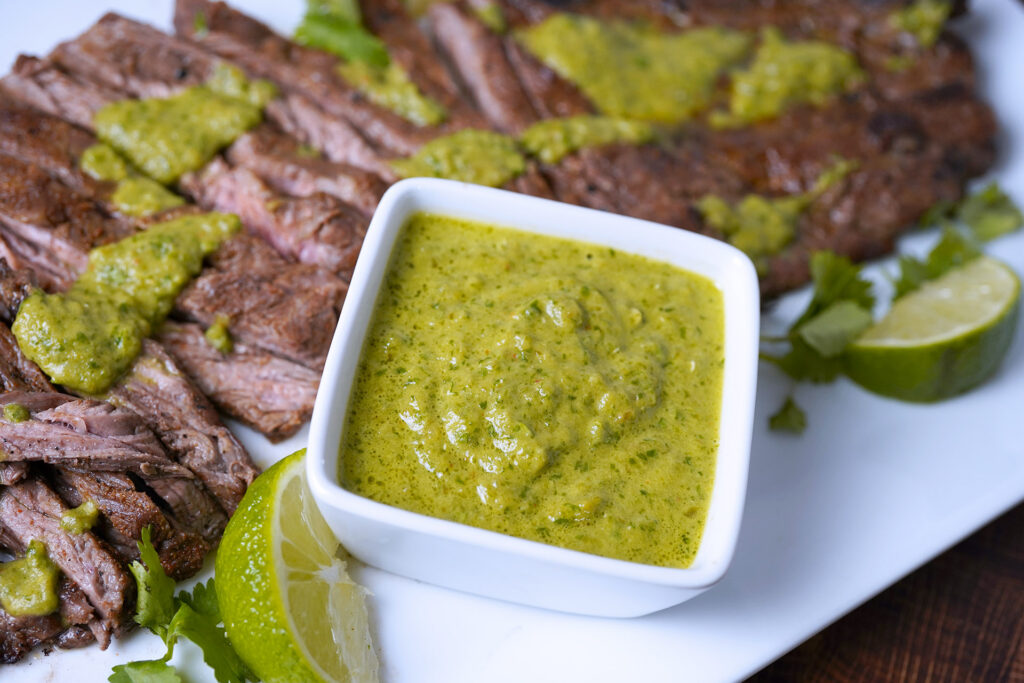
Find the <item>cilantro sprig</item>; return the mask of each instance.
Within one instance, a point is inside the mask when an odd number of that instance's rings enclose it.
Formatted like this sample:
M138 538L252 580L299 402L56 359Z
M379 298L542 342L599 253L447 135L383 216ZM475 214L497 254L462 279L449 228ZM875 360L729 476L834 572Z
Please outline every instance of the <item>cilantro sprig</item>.
M131 662L113 667L113 672L107 680L111 683L182 683L183 677L169 662L180 637L189 640L201 649L204 660L211 668L218 683L243 683L257 680L238 656L228 640L221 620L214 579L196 585L191 593L183 591L174 596L175 582L164 572L157 553L151 541L151 532L148 526L143 530L138 545L142 561L134 561L130 568L138 586L138 600L135 621L162 639L167 647L166 654L160 659Z

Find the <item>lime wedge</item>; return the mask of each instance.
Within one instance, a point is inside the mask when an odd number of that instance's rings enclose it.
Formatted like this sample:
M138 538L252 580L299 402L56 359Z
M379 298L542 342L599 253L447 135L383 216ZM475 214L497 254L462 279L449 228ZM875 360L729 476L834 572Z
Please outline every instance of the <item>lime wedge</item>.
M926 402L941 400L964 392L980 384L997 370L1011 343L1020 306L1020 281L1011 269L999 261L982 256L948 272L895 302L888 314L853 343L846 352L844 361L848 376L862 386L878 394L909 401Z
M226 529L216 559L217 592L227 635L244 662L264 681L365 682L378 681L378 662L370 637L364 590L348 577L344 561L338 557L339 544L316 506L305 480L304 451L299 451L269 468L250 487Z

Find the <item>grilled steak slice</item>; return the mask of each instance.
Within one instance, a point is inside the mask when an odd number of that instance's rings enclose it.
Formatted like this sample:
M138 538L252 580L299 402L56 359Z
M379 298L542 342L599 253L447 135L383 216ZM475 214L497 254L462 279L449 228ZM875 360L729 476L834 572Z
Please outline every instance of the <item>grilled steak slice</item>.
M332 161L351 165L375 174L387 181L394 181L397 177L382 155L372 147L350 123L321 109L309 99L299 94L290 93L268 103L265 109L265 116L282 130L300 142L310 146Z
M106 403L73 397L53 392L31 393L14 391L0 395L0 406L15 403L27 407L33 418L20 422L0 421L0 441L8 461L39 461L62 466L86 468L93 471L130 472L152 483L162 478L192 478L192 473L168 458L153 433L144 427L135 415Z
M85 131L57 117L19 103L0 92L0 152L38 167L57 178L66 185L89 196L96 197L107 194L113 189L110 184L97 181L82 172L79 167L79 159L84 151L96 142L94 137Z
M378 148L402 156L411 154L424 143L447 130L445 126L419 127L387 109L374 105L361 93L346 83L336 70L339 59L328 53L303 47L277 34L263 24L221 3L210 3L198 0L177 3L174 26L180 35L188 36L218 56L239 65L252 76L271 80L285 93L293 93L305 96L326 112L344 119ZM202 11L207 29L200 34L195 32L195 14Z
M426 34L421 31L415 19L407 11L401 0L359 0L364 22L387 46L390 57L399 64L421 91L441 104L447 111L448 128L486 128L485 119L470 103L460 90L457 83L433 49Z
M13 269L6 260L0 258L0 320L10 324L13 320L21 303L25 297L38 287L38 283L30 271Z
M505 189L529 195L547 199L556 199L556 196L548 180L541 171L539 166L535 163L530 162L525 172L505 185Z
M432 29L438 43L475 99L477 105L493 126L504 133L519 134L539 118L507 57L502 39L493 33L461 2L449 3L433 3L428 12Z
M176 304L178 313L207 326L214 324L219 316L227 316L229 330L233 339L249 346L254 362L262 368L263 363L256 360L259 348L320 372L323 367L347 288L342 280L320 267L287 261L260 239L250 235L242 235L226 243L211 259L211 265L181 293ZM241 358L236 358L237 369L242 370Z
M0 488L0 523L5 529L5 535L10 535L24 548L35 538L45 543L49 557L84 594L98 615L104 630L117 634L129 621L134 585L117 560L92 532L86 531L80 534L71 534L63 530L60 524L61 516L68 508L53 491L37 478L30 478L14 485Z
M48 379L40 369L21 352L16 340L7 325L0 325L0 389L4 392L18 391L33 392L54 391Z
M157 338L216 406L223 408L227 414L256 429L275 442L293 435L310 417L319 381L319 373L287 360L236 343L231 353L223 354L211 347L204 337L201 328L193 324L166 323Z
M28 476L29 470L27 462L0 462L0 486L9 486L20 481Z
M304 153L298 141L269 125L263 125L239 138L225 153L231 165L249 168L272 188L282 193L298 197L307 197L319 192L331 195L371 215L387 187L386 183L376 174L342 163L335 162Z
M189 468L205 485L228 514L233 513L247 486L258 475L258 470L237 440L222 423L210 403L185 376L159 344L147 339L143 344L143 352L125 377L108 392L108 400L137 414L151 427L177 462ZM226 519L215 511L196 508L193 513L205 527L204 538L218 539Z
M116 92L89 81L83 81L49 61L30 56L20 55L11 72L0 80L0 90L35 108L62 118L84 128L91 129L94 115L103 105L120 98Z
M39 617L28 616L16 617L10 615L0 608L0 664L12 664L17 662L26 654L36 647L58 637L65 629L60 614L56 613Z
M503 41L509 63L518 77L534 108L541 118L569 117L594 113L594 107L578 88L571 82L563 78L527 51L513 37L506 37Z
M365 217L334 197L321 193L301 198L293 198L276 194L252 172L244 168L231 168L221 160L215 160L198 173L188 174L181 179L181 186L204 208L237 214L246 228L270 242L278 251L301 262L323 266L346 280L350 277L367 226Z
M137 491L130 478L122 474L88 471L71 468L56 468L52 474L55 491L72 507L91 499L102 514L93 530L117 551L118 555L127 561L139 559L138 543L142 537L142 530L148 526L151 530L151 540L159 556L164 570L175 579L180 580L195 575L202 567L203 559L211 546L198 535L174 526L155 503L143 492Z
M9 245L20 244L19 251L8 259L12 267L32 270L45 288L65 288L86 268L88 249L118 240L135 231L131 224L107 213L100 204L77 193L36 167L0 153L0 231Z

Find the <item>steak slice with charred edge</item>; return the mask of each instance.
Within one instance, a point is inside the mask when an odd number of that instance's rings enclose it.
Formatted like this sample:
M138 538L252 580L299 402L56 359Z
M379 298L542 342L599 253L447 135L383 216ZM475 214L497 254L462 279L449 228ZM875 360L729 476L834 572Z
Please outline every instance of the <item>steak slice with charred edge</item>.
M72 649L90 644L99 638L101 648L105 649L109 642L110 630L98 622L93 609L85 595L75 583L65 576L60 579L58 589L60 609L50 615L14 617L0 608L0 664L13 664L38 645L52 644L63 649Z
M428 38L420 29L416 21L406 10L401 0L359 0L364 24L386 44L390 58L399 64L419 90L442 105L447 110L447 119L450 128L481 128L486 126L485 119L471 104L432 47Z
M506 55L502 38L493 33L461 2L445 2L431 5L428 12L434 36L474 98L477 105L493 126L505 133L518 134L540 119Z
M95 113L106 104L119 98L116 92L92 82L82 80L63 70L51 61L21 54L10 72L0 80L0 90L42 111L51 113L86 129L91 129Z
M252 349L237 342L230 353L224 354L211 347L197 325L167 322L159 333L158 340L177 361L215 405L222 408L230 416L257 429L275 443L292 435L310 418L319 382L319 372L275 356ZM217 381L205 384L209 377L218 377Z
M106 641L106 633L118 633L129 624L134 595L134 584L115 557L90 530L77 535L64 531L60 523L61 515L69 509L47 485L37 478L30 478L13 485L0 488L0 523L4 528L4 535L15 539L22 550L34 539L44 542L50 558L61 570L84 594L99 617L101 628L97 637L103 645Z
M145 493L137 491L131 479L123 474L89 471L72 468L55 468L51 475L56 492L71 506L77 506L91 499L102 514L93 530L115 549L118 555L127 562L139 559L138 543L141 539L143 529L150 527L151 541L160 558L161 564L168 575L178 580L194 576L202 567L203 559L212 546L198 535L174 526L155 503Z
M258 360L261 349L319 372L323 367L347 288L342 280L320 266L287 261L262 240L252 235L241 235L225 243L211 258L209 267L183 290L176 303L176 314L209 326L217 322L218 317L226 316L232 339L250 347L248 353L259 369L254 368L254 376L264 376L264 362ZM242 357L232 360L234 370L242 373L244 366ZM207 381L198 383L214 391L217 382ZM223 391L232 392L235 384L230 382ZM269 413L277 413L280 409L268 406ZM257 418L250 410L242 410L252 418ZM233 413L226 403L222 403L228 413ZM291 390L282 386L285 393Z
M317 193L308 197L292 198L275 193L249 169L239 167L233 169L217 158L201 171L183 176L180 184L200 205L207 209L237 214L246 228L269 242L280 252L301 262L323 266L346 281L350 278L366 229L366 219L348 205L327 194Z
M348 84L336 70L340 58L329 53L304 47L276 33L264 24L221 3L207 3L200 0L176 3L175 28L180 35L187 36L216 55L239 65L251 76L271 80L285 93L295 93L307 97L326 112L344 119L379 149L402 156L414 153L425 142L454 130L448 123L432 127L419 127L387 109L373 104L360 92ZM200 34L195 31L195 14L203 11L206 27Z
M265 124L239 137L226 151L226 157L233 166L242 166L251 170L275 190L296 197L306 197L321 191L357 208L368 216L372 215L388 184L376 174L348 165L304 153L296 140L269 125Z

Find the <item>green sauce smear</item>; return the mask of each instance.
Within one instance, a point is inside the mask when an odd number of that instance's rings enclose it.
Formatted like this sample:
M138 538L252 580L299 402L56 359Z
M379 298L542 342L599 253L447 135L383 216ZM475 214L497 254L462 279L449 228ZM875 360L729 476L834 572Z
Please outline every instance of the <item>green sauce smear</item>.
M248 81L237 68L223 63L208 83L190 88L165 99L124 100L107 104L96 113L94 120L97 136L151 178L166 185L173 184L182 174L201 168L221 149L261 121L263 105L276 94L276 89L266 81Z
M719 197L710 194L699 200L696 205L707 224L722 232L729 242L741 250L758 263L765 257L778 253L794 240L798 220L808 206L827 189L843 179L856 168L856 162L839 159L820 175L811 189L805 193L777 198L770 198L753 194L745 196L734 206Z
M710 118L712 125L723 127L740 126L775 117L788 107L799 103L823 104L835 95L849 90L863 82L865 76L853 54L837 46L821 41L787 41L775 27L769 27L762 30L761 42L751 63L732 75L728 112L713 112Z
M473 3L472 10L479 20L492 31L499 34L506 33L508 26L507 21L501 6L495 2L489 2L482 4Z
M366 341L351 398L339 472L342 485L356 493L387 504L541 542L617 558L665 566L688 566L699 546L714 476L723 376L724 325L721 293L710 280L666 264L604 247L420 213L410 220L396 245Z
M538 24L516 32L516 36L527 49L561 76L576 84L602 113L616 117L671 124L685 121L710 105L718 78L726 69L741 62L747 55L752 41L746 34L718 27L697 28L677 33L666 33L641 24L613 23L578 15L558 13Z
M546 163L556 163L567 155L585 147L601 146L617 142L625 142L639 144L648 142L654 138L654 128L649 124L644 122L597 116L577 116L566 118L550 119L538 122L524 131L520 138L521 145L532 155Z
M45 544L37 540L32 540L29 544L26 554L23 558L0 564L0 604L7 613L14 617L35 616L44 616L55 612L59 607L58 584L60 573L59 569L48 556Z
M890 24L896 29L913 35L920 46L927 48L933 46L941 34L942 30L952 11L952 3L947 0L917 0L904 8L896 11L890 17Z
M422 94L403 69L396 62L391 62L386 66L380 66L364 61L350 61L337 65L337 71L346 81L365 95L372 102L393 112L418 126L431 126L441 124L447 116L445 108L433 99Z
M3 411L4 419L9 422L16 423L24 422L31 418L31 413L25 406L15 403L7 403L4 407Z
M90 252L88 269L67 292L54 294L35 291L22 302L12 328L21 350L55 382L73 390L95 395L104 392L127 370L141 349L142 340L154 330L170 311L177 294L201 270L203 258L241 228L235 215L210 213L187 216L155 225L147 230Z
M490 131L467 129L431 141L422 146L412 157L391 162L392 167L401 177L439 177L495 187L499 187L525 171L526 159L519 150L514 138Z
M79 506L68 510L62 513L60 523L62 529L68 533L74 535L79 535L91 529L95 524L99 515L99 510L94 501L90 500L86 500Z
M133 217L143 217L152 215L161 211L183 205L185 200L154 180L142 175L112 148L104 143L96 143L84 151L78 163L85 173L98 180L116 182L117 185L109 200L120 212Z
M233 341L229 329L230 319L224 315L218 315L215 320L214 324L207 328L204 333L205 338L212 347L224 354L232 353L233 347Z

